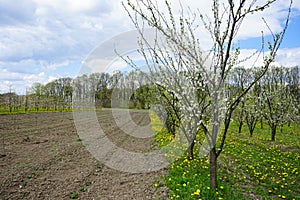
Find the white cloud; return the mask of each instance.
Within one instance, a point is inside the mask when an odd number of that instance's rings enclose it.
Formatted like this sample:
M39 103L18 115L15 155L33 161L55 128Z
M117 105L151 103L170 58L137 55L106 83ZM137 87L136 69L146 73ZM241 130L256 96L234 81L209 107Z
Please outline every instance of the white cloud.
M83 1L57 0L59 1L38 0L34 2L27 1L28 7L34 7L35 4L35 12L34 17L29 21L16 25L12 24L8 24L1 26L0 37L0 60L7 60L16 59L20 60L35 57L41 57L49 59L66 59L66 57L73 57L78 56L82 58L92 50L97 45L104 40L127 29L130 23L127 17L124 17L125 12L118 0L112 2L107 0L95 1L91 0ZM18 7L17 11L22 13L23 9ZM6 14L14 15L14 11Z
M0 0L0 25L23 24L21 23L25 22L28 23L34 19L34 15L36 7L35 3L29 0L23 1L25 0L9 0L11 1L4 0Z
M70 62L71 61L68 60L64 61L60 63L42 63L44 71L45 70L56 70L57 68L66 66L70 64Z
M34 1L38 6L39 8L44 10L43 14L44 12L45 14L45 10L50 11L56 11L57 13L72 14L70 15L81 13L94 14L98 12L110 12L112 8L112 6L109 0L97 0L99 1L91 0L84 0L86 1L78 0L34 0Z
M42 84L64 74L53 74L74 62L79 62L85 58L96 46L114 36L134 28L127 14L121 4L121 0L38 0L0 0L0 81L1 83L0 92L7 92L7 87L10 83L19 91L24 91L24 86L29 87L32 82L40 81ZM260 36L262 29L267 33L267 30L261 19L264 15L270 26L275 32L282 30L282 20L286 15L286 9L288 5L286 0L279 0L273 7L266 10L265 12L256 14L247 19L242 27L238 39ZM299 54L299 49L283 49L278 52L278 60L286 64L299 64L296 58ZM204 13L208 13L211 9L211 5L210 1L188 1L182 1L184 7L190 6L191 9L198 9ZM208 47L210 45L207 33L199 31L204 47ZM174 12L177 17L180 6L177 1L171 1ZM118 60L113 60L116 69L124 69L125 64ZM294 1L294 8L300 9L300 1ZM105 64L110 64L103 60L94 60L93 62ZM164 1L158 1L161 7ZM249 50L243 50L245 55Z
M273 33L277 33L281 32L284 26L286 17L287 17L288 13L289 1L285 0L277 0L276 2L271 5L271 7L266 9L262 12L257 12L252 15L250 15L246 18L241 27L237 39L245 39L253 37L260 37L261 35L261 31L263 31L265 36L266 35L271 35L271 33L268 28L267 26L268 25L272 31ZM294 9L298 9L298 11L294 10L291 17L299 15L300 4L294 1L293 7ZM265 23L263 19L264 18L267 24L267 25Z
M275 59L277 65L280 65L285 67L289 67L300 66L300 60L299 62L300 52L300 46L299 48L281 49L278 50L277 55ZM258 67L263 66L263 53L259 54L257 53L249 59L248 59L244 62L240 64L240 66L244 66L248 68L253 67ZM242 49L240 55L240 60L243 60L256 52L258 52L254 49ZM266 57L268 54L268 52L265 52Z
M72 60L68 60L60 63L54 62L49 63L42 60L38 60L28 59L29 60L24 60L16 62L0 62L0 82L2 86L0 88L0 93L8 92L10 86L18 93L24 94L27 88L31 87L33 83L38 82L44 84L58 78L63 77L75 77L68 72L66 72L66 69L70 70L72 67L74 72L73 62Z
M10 72L4 69L0 69L0 79L4 80L5 81L1 81L0 88L0 93L4 93L9 92L10 88L11 89L15 92L22 94L24 94L26 90L26 88L30 88L34 82L44 83L43 84L47 82L48 81L46 76L44 72L43 72L36 74L31 74L14 72Z
M277 55L277 59L279 63L283 66L288 67L300 66L300 59L299 61L300 55L300 46L299 48L285 49L279 49Z

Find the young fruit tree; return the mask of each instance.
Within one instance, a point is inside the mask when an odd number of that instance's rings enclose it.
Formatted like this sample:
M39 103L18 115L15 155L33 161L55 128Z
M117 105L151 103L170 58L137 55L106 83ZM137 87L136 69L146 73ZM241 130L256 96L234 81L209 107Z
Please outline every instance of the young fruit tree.
M271 140L275 142L275 139L278 127L283 126L283 124L288 123L293 119L296 114L297 110L295 109L294 102L295 100L287 85L289 77L288 68L282 67L271 67L266 76L262 80L262 95L264 103L263 115L267 122L271 130Z
M240 49L234 47L234 41L241 25L248 16L256 12L262 12L273 4L277 0L269 0L264 2L256 0L232 0L224 1L212 0L211 15L204 15L180 4L180 12L174 12L171 2L167 0L163 2L151 0L129 0L123 5L137 30L140 34L138 51L147 63L149 73L153 83L163 87L176 98L180 116L180 126L177 134L182 134L181 139L187 141L188 146L189 158L193 159L193 149L195 142L201 144L200 153L209 153L210 171L210 187L214 189L217 185L217 160L223 149L231 120L233 112L243 98L255 83L261 79L267 71L270 65L274 60L287 27L292 1L289 8L285 25L281 33L273 35L272 41L268 42L268 49L265 53L264 36L262 36L261 50L251 56L259 56L263 54L263 65L258 75L241 89L231 92L227 79L234 67L239 66L247 59L239 59ZM209 34L210 42L210 48L204 50L202 37L205 30ZM146 36L146 31L149 27L154 29L156 36L153 41L149 41ZM135 68L139 68L137 64L127 56L126 61ZM197 134L203 134L205 141L197 140ZM217 145L218 134L221 140Z
M236 92L236 90L245 90L244 85L247 85L247 81L251 81L250 73L249 72L250 70L243 67L236 67L233 71L231 77L229 77L230 81L232 81L232 84L230 84L230 87L232 87L232 92ZM242 98L235 112L236 112L236 120L237 120L239 124L238 133L241 133L242 129L245 119L245 98Z
M245 107L244 109L245 121L248 127L250 137L252 137L254 132L254 130L262 114L261 97L259 91L260 91L259 86L257 83L246 95L245 98Z

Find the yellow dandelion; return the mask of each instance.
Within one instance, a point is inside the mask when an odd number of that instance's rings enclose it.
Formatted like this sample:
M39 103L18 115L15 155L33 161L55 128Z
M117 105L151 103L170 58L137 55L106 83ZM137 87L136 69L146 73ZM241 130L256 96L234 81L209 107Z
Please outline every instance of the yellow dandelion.
M195 195L199 195L200 193L200 189L198 189L192 194Z

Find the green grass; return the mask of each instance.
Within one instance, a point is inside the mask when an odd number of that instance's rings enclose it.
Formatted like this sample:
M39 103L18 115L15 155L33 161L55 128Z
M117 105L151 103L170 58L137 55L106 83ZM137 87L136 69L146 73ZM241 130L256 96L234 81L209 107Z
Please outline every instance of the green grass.
M78 192L72 192L70 196L71 199L77 199L79 196Z
M56 108L58 109L52 108L39 108L39 109L37 112L35 108L31 107L25 112L25 108L23 107L21 107L17 109L13 109L11 113L8 107L0 107L0 115L4 115L17 114L36 113L45 112L72 112L72 108Z
M208 159L199 157L198 153L199 145L195 149L196 158L193 160L186 159L186 155L184 155L173 162L165 179L165 185L169 188L170 198L175 199L251 199L300 199L299 163L300 155L300 146L299 142L300 134L300 125L284 126L281 134L279 129L274 143L270 139L271 132L266 124L262 130L258 126L254 133L252 138L250 138L246 127L243 127L243 132L240 134L236 133L237 125L233 123L229 132L223 152L218 160L218 190L213 190L209 188L209 166ZM171 135L163 129L155 136L159 147L162 147L169 143Z

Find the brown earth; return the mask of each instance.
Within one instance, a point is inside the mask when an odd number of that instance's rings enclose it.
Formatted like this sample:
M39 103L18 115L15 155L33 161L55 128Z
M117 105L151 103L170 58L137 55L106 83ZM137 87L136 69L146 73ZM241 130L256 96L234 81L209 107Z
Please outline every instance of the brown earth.
M164 185L162 176L168 173L166 169L155 172L134 174L122 172L107 167L93 157L87 150L78 137L74 123L72 113L33 113L31 114L9 115L1 115L0 118L0 183L1 187L0 194L1 199L70 199L72 194L79 199L169 199L167 189ZM151 151L155 146L154 138L138 139L121 133L121 131L114 131L113 135L106 135L117 145L128 150L145 151ZM104 110L97 113L98 118L101 128L109 130L118 128L114 122L110 110ZM136 123L143 124L149 124L149 119L148 112L142 111L132 111L131 116ZM156 188L154 184L160 185Z

